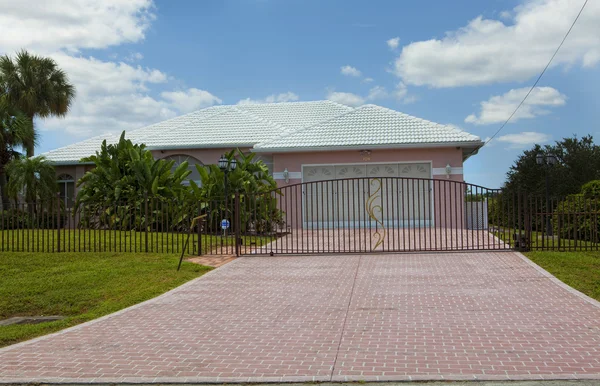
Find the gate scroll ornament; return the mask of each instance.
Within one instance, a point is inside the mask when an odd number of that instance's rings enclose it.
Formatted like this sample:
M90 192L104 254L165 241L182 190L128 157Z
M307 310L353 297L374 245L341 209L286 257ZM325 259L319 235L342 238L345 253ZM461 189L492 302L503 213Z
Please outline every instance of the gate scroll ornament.
M382 204L376 204L377 198L381 198L381 194L382 183L380 178L375 178L370 180L369 184L372 188L375 182L377 187L375 191L370 195L365 204L365 208L370 218L382 227L380 230L378 226L373 236L377 241L375 245L371 250L374 250L383 243L386 231L384 226L383 219L383 211ZM376 214L377 210L379 213L379 218Z

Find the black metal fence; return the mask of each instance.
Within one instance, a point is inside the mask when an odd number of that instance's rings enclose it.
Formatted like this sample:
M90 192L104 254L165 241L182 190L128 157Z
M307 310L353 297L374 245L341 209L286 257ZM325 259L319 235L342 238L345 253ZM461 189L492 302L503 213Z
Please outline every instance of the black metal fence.
M0 251L47 252L138 252L201 255L296 254L485 250L598 250L600 246L598 200L580 195L548 200L523 193L509 194L498 190L450 180L389 177L373 177L310 182L286 185L270 192L247 195L236 193L230 197L195 203L144 197L138 200L75 207L74 203L58 197L42 202L5 205L0 212ZM192 219L200 216L202 220L192 228Z

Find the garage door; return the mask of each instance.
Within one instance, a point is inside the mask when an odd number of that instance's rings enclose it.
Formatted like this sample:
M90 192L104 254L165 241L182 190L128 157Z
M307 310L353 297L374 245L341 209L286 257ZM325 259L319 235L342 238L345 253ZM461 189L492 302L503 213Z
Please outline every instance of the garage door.
M419 163L403 164L392 163L388 164L356 164L303 166L304 195L303 216L305 226L322 228L371 227L380 224L388 227L425 226L431 225L432 219L431 181L431 165L427 163Z

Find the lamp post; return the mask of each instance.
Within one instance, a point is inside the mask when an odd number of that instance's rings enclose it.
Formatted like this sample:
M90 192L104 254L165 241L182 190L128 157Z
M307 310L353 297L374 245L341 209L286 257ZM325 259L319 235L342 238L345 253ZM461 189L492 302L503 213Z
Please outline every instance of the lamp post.
M237 166L237 160L234 158L230 161L222 154L218 162L219 168L223 171L224 175L224 183L225 205L225 215L227 218L228 204L228 176L229 172L235 170ZM225 229L225 236L228 229Z
M550 168L554 166L557 162L556 156L552 154L548 154L538 153L536 156L536 163L539 165L544 167L545 171L545 185L546 207L546 232L548 236L552 236L553 234L551 223L550 214L549 216L551 210L550 205L550 195L549 172Z

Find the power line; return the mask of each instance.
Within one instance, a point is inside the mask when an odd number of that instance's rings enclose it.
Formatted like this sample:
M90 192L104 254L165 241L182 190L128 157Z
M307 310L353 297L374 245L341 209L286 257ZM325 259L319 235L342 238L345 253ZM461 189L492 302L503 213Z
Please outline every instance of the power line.
M478 150L482 148L490 142L502 130L513 117L529 96L536 86L561 48L575 25L583 11L589 0L585 0L585 1L579 12L573 22L569 29L547 64L527 93L523 99L512 113L504 123L500 127Z

